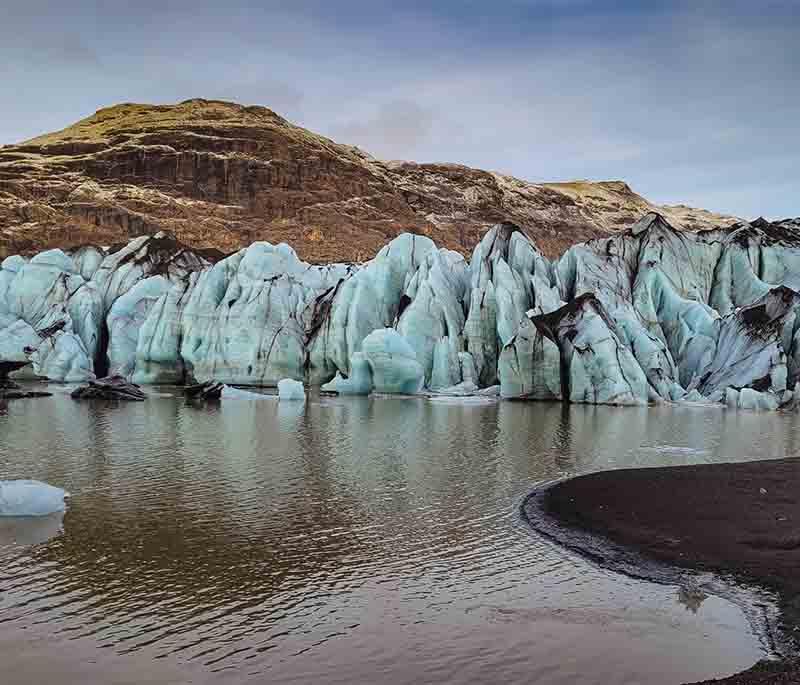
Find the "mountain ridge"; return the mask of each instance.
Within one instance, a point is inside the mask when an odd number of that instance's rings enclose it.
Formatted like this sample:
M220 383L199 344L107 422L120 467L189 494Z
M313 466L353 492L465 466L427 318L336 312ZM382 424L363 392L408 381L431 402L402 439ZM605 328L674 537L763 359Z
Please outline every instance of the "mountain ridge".
M268 108L195 98L175 105L122 104L106 107L64 129L0 148L0 258L16 253L28 254L52 247L70 247L86 243L109 244L165 229L190 246L230 252L257 240L289 243L310 262L358 261L371 257L386 241L407 230L430 236L439 244L468 255L490 225L507 219L524 227L546 255L555 256L572 244L616 233L650 211L658 211L679 227L693 230L732 225L738 218L679 205L659 206L636 194L624 181L582 181L533 183L503 174L458 164L379 160L355 146L342 144L294 124Z

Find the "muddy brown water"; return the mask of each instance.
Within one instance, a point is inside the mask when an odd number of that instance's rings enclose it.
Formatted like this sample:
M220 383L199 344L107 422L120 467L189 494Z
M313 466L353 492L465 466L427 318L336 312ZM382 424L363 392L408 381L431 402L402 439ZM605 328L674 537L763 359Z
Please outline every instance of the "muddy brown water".
M670 684L728 674L746 668L762 656L762 647L738 607L720 598L631 579L597 567L533 534L519 517L519 503L536 483L601 469L757 459L795 454L800 441L797 417L696 408L623 409L512 402L468 404L417 399L312 397L305 406L271 400L188 406L174 389L154 389L145 403L75 402L57 385L54 398L13 401L0 409L0 478L37 478L68 489L73 495L65 520L0 522L0 654L5 685L50 681L120 683L411 683Z

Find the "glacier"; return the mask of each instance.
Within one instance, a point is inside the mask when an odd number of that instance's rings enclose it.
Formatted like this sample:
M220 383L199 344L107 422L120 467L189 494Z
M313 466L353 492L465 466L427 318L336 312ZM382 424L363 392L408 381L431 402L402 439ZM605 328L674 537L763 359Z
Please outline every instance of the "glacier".
M469 257L436 246L431 237L407 233L394 238L369 261L359 264L308 264L289 245L258 242L215 261L164 232L136 238L123 245L49 250L30 257L14 255L0 263L0 362L30 364L14 374L60 382L83 382L114 375L136 384L217 384L264 387L315 386L327 392L357 395L374 393L478 396L482 391L505 398L625 405L661 402L712 402L722 406L766 410L800 405L800 220L745 222L701 233L675 229L660 214L649 213L623 232L572 246L560 258L549 261L523 229L506 221L490 228Z

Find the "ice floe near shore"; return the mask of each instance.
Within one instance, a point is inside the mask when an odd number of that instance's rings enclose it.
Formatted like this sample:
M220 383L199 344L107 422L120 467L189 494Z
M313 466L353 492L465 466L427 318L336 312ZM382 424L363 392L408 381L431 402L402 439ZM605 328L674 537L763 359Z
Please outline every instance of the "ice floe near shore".
M36 480L8 480L0 482L0 516L11 517L44 516L65 511L68 493L62 489Z
M699 233L675 230L658 214L649 214L623 233L573 246L554 263L545 258L524 231L508 222L492 227L476 247L469 261L423 236L403 233L365 264L312 265L301 260L290 246L257 242L214 263L164 233L136 238L122 247L47 251L30 258L11 256L0 264L0 361L32 362L32 374L55 381L81 382L116 374L133 383L214 383L276 387L284 380L342 394L427 394L445 397L479 396L486 388L498 386L501 397L631 405L653 402L713 402L730 407L765 409L796 406L795 386L800 378L800 226L795 222L756 221Z

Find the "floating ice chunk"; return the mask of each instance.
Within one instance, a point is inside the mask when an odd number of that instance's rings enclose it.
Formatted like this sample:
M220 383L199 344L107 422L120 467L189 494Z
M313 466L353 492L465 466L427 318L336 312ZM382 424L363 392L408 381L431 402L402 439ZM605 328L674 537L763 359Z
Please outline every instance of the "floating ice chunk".
M431 396L467 396L476 394L478 390L478 386L472 381L463 381L461 383L434 391Z
M363 352L372 370L374 386L377 392L392 394L416 394L422 388L424 373L414 351L406 340L394 329L385 328L373 331L363 341Z
M500 385L496 385L481 389L471 381L463 381L463 382L453 386L430 392L428 397L431 399L454 398L492 400L500 397Z
M275 395L270 395L243 390L226 385L223 388L220 396L222 400L272 400L276 399Z
M278 396L281 401L305 401L306 397L303 383L296 380L286 378L288 379L283 379L278 382Z
M44 516L59 512L64 512L66 508L66 498L70 495L64 490L36 480L12 480L10 481L0 481L0 516Z
M496 403L498 399L497 397L474 395L459 396L449 395L432 395L427 398L430 401L443 404L458 405L462 406L469 405L476 405L483 406Z

